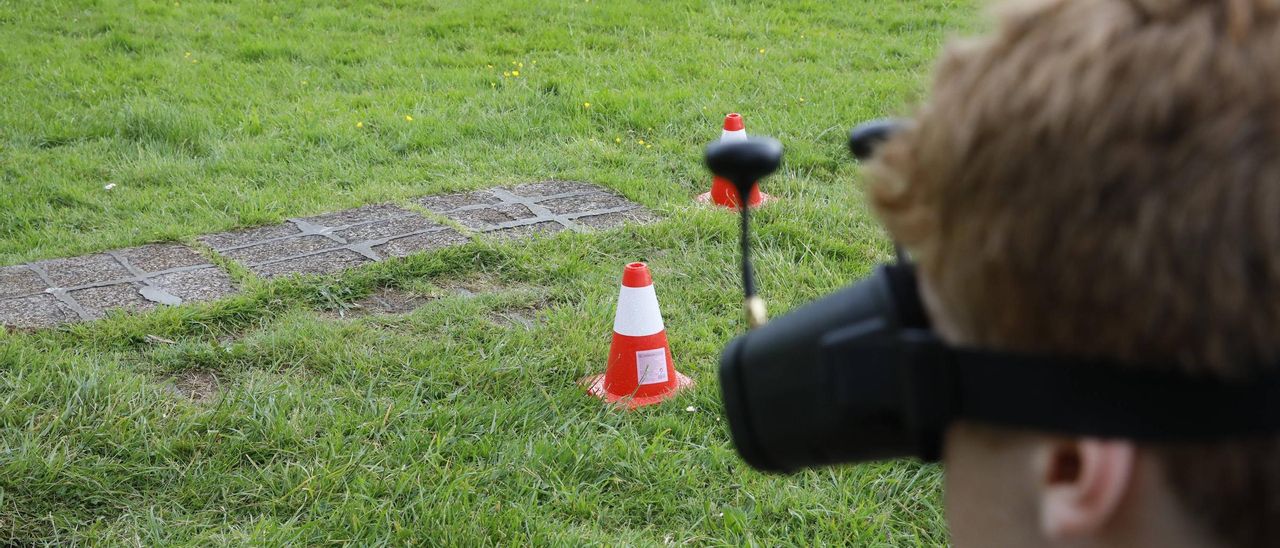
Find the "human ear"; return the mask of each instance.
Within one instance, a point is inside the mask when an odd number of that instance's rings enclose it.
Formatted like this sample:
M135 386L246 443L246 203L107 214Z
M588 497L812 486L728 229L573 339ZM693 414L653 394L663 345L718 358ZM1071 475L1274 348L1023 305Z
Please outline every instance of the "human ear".
M1043 534L1050 539L1064 539L1097 533L1114 517L1125 494L1131 489L1135 459L1135 448L1131 442L1090 439L1069 439L1048 442L1040 456L1041 488L1040 522Z

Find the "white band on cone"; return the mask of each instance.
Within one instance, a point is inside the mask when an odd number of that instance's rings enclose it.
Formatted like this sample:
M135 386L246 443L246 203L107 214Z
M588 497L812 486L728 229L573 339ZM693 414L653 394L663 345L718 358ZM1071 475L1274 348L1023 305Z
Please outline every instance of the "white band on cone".
M727 141L731 142L736 141L744 141L748 140L747 134L745 129L737 130L732 131L723 129L721 139L722 142Z
M614 331L618 334L626 336L644 336L653 335L663 331L664 327L654 286L651 284L645 287L638 288L622 286L620 290L615 318Z

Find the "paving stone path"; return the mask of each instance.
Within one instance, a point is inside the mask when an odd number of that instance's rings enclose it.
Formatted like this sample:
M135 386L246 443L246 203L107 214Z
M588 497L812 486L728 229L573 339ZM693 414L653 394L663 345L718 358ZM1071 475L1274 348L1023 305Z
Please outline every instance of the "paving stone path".
M416 212L389 204L373 205L306 218L291 219L284 223L203 236L196 238L220 256L266 278L303 274L328 274L364 264L465 243L474 235L509 240L568 230L583 231L614 228L629 222L650 223L658 218L639 205L599 186L578 182L548 181L421 198L414 203L466 229L461 231ZM238 291L231 277L202 253L180 244L164 243L0 268L0 325L31 329L100 318L111 309L142 311L165 305L215 300Z

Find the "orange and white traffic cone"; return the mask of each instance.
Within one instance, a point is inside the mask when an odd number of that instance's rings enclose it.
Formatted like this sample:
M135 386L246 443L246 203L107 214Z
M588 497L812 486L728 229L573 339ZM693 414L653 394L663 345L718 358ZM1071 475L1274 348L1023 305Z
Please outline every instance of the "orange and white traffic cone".
M632 409L658 403L694 383L691 379L675 370L651 276L645 262L634 262L625 267L615 316L614 331L606 372L602 375L594 375L580 380L589 394L611 403L616 402Z
M698 195L697 200L703 203L711 203L736 210L740 207L741 201L736 188L732 183L718 176L713 176L711 191ZM722 134L720 141L745 141L747 137L741 115L737 113L729 113L725 118ZM753 185L747 202L751 208L758 207L772 197L760 192L758 184Z

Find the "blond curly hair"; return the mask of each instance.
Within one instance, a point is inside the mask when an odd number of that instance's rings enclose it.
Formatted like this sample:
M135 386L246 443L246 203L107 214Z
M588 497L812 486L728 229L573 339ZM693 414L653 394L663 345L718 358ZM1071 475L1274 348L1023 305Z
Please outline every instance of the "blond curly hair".
M949 45L938 65L931 92L907 129L886 142L867 169L870 201L893 236L911 251L929 288L964 343L995 348L1159 364L1231 377L1248 375L1263 364L1280 364L1280 0L1034 0L1003 4L994 34ZM1280 544L1280 438L1207 445L1154 446L1183 505L1234 546Z

